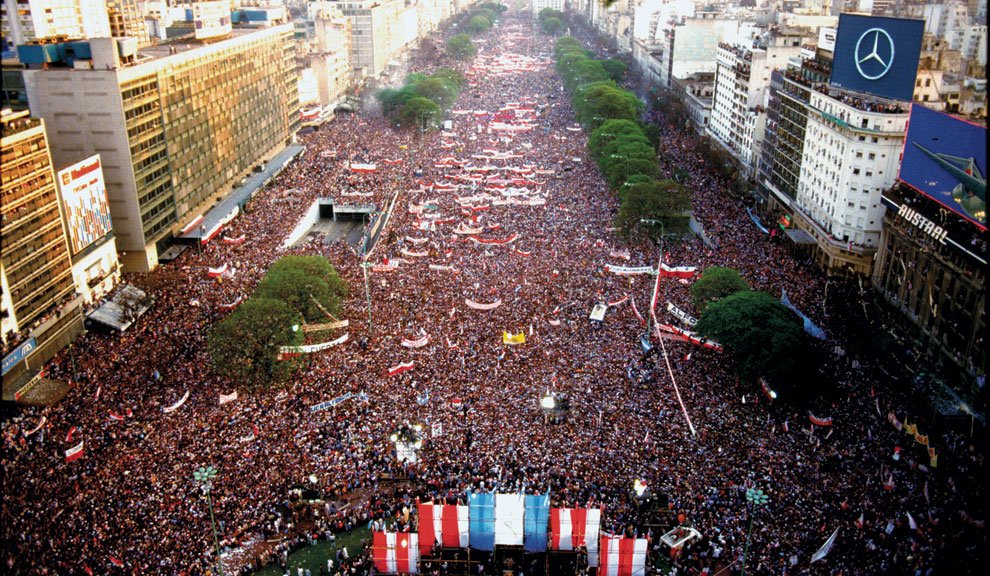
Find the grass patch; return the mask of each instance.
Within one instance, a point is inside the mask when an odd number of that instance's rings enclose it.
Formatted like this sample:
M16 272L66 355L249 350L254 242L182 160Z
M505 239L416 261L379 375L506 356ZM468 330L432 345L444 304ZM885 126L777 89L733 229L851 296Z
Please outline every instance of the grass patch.
M333 558L336 564L336 553L339 548L346 547L350 556L354 557L363 551L362 540L370 540L371 532L366 527L356 528L348 533L338 533L336 539L336 547L324 540L320 540L315 546L306 546L289 555L287 565L293 576L297 573L297 568L310 569L314 575L319 575L321 567L325 567L327 558ZM253 576L283 576L284 572L278 565L274 564L255 572Z

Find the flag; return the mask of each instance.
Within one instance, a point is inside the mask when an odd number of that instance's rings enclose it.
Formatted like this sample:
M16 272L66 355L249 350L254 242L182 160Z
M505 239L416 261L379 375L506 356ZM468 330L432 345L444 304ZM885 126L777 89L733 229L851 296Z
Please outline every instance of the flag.
M936 450L932 447L928 447L928 451L930 458L930 468L937 468L938 460Z
M469 544L469 507L452 505L428 503L418 504L419 526L419 545L421 554L429 554L434 544L439 542L445 547L467 548Z
M785 433L789 432L789 428L788 423L789 418L787 419L785 419L785 421L783 424L783 429Z
M525 501L522 494L510 493L500 493L495 495L495 506L494 510L495 522L494 527L495 545L524 545L524 521Z
M823 545L813 555L810 562L813 563L818 561L824 559L831 549L836 539L839 532L839 528L836 529Z
M832 417L820 418L809 412L809 419L812 424L819 426L832 426Z
M469 493L469 543L471 548L483 551L493 551L495 542L495 495L490 493Z
M88 576L94 576L94 572L93 571L88 565L84 564L83 566L83 570L85 571Z
M647 539L636 539L617 536L603 535L600 541L600 547L601 555L598 573L602 576L644 576L646 572Z
M861 514L857 520L855 522L856 527L860 529L862 529L864 525L864 514L862 511Z
M907 517L909 526L911 530L917 530L918 528L916 522L910 513L911 512L906 512Z
M402 363L390 368L387 373L388 376L393 376L413 369L415 365L413 361L409 361L411 362Z
M380 573L417 573L419 556L418 539L416 534L403 532L397 533L377 532L373 532L372 552L375 568Z
M221 405L237 400L238 394L236 390L230 394L219 394L219 404Z
M517 334L512 334L508 332L504 331L502 338L503 344L510 345L516 345L525 343L526 340L524 331Z
M84 456L84 441L80 441L78 445L65 451L65 459L66 463L72 462Z
M555 550L574 550L584 546L589 547L589 559L591 556L591 548L597 549L599 537L600 517L601 509L587 509L551 508L550 513L550 549Z
M109 555L109 559L112 564L118 567L123 567L124 563L119 559Z
M549 495L544 494L526 495L524 499L525 508L524 515L524 551L529 552L545 552L547 548L547 529L549 510Z

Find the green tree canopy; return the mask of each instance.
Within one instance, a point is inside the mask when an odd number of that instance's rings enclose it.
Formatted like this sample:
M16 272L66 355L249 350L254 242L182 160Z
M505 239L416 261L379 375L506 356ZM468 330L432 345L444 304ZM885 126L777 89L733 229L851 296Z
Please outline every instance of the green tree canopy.
M623 186L620 193L621 199L620 208L615 220L615 224L625 236L630 237L635 230L651 238L658 238L661 232L670 233L680 228L678 220L682 218L681 213L689 207L690 198L688 192L681 186L670 180L657 181L649 180L645 181L640 175L632 175L630 179L631 186ZM664 226L645 226L640 223L644 219L664 221Z
M564 26L560 19L552 17L546 19L541 22L541 27L543 31L549 35L554 36L558 34L563 30Z
M472 16L466 25L465 28L470 35L478 35L489 29L491 26L491 21L483 15L477 14Z
M618 83L624 79L628 67L623 61L614 59L608 59L601 62L610 79Z
M376 96L382 107L383 116L391 117L411 98L417 96L412 86L407 85L400 89L395 89L387 88L379 91Z
M496 14L500 14L506 11L508 7L502 4L493 2L486 2L479 5L479 8L489 10Z
M468 60L474 57L477 53L477 49L470 37L466 34L457 34L448 40L446 46L446 53L456 60Z
M589 152L593 158L598 158L602 155L604 147L618 138L625 138L631 141L641 141L645 143L649 142L643 132L642 128L635 122L627 120L610 120L605 122L591 133L588 144Z
M416 94L431 101L441 108L448 108L455 102L458 92L457 86L444 79L435 77L429 77L417 83L414 88ZM406 101L407 107L411 101Z
M603 66L601 60L586 59L577 61L564 74L565 90L572 91L578 86L585 84L609 80L609 77Z
M293 331L291 327L301 325L303 317L284 302L272 299L252 297L246 301L232 314L209 330L207 341L207 348L212 369L215 373L249 389L255 389L268 383L285 380L298 365L296 361L278 361L278 346L297 345L302 342L302 330Z
M459 90L465 85L466 79L463 74L456 70L444 67L436 70L430 77L442 79L454 86Z
M711 303L737 292L748 291L750 287L737 270L725 267L711 267L704 270L700 277L691 285L689 290L694 304L697 310L702 311Z
M272 265L253 293L255 297L278 300L287 304L292 310L301 314L306 321L313 322L325 319L327 313L335 315L339 313L343 301L347 293L346 283L341 279L331 264L324 257L298 256L290 256L281 259Z
M405 127L418 127L422 129L432 128L436 126L441 116L441 108L431 100L426 98L417 96L409 100L397 114L397 119L400 124Z
M709 304L704 310L695 328L701 335L718 341L732 357L740 375L747 378L766 377L772 381L779 380L786 375L794 373L799 366L795 365L803 355L806 345L801 319L767 292L741 291L730 295Z

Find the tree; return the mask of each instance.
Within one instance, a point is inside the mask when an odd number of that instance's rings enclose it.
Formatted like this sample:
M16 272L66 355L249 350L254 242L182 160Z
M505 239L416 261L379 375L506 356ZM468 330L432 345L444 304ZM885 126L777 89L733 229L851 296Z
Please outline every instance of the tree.
M560 19L553 17L545 19L541 23L541 27L546 34L553 36L558 34L562 31L564 26Z
M689 288L696 309L703 311L711 303L737 292L746 291L751 288L735 269L724 267L712 267L706 269L702 274Z
M649 142L645 136L641 127L635 122L627 120L610 120L605 122L591 133L588 143L588 150L592 157L597 158L601 156L604 148L614 140L618 138L626 138L636 141Z
M603 67L611 79L617 83L620 83L624 78L627 71L627 65L620 60L612 59L607 59L602 62Z
M468 33L472 35L478 35L490 28L492 22L482 15L478 14L472 17L471 17L465 27Z
M434 77L429 77L417 83L414 89L417 95L430 100L442 109L448 108L453 104L456 99L458 91L455 85L450 84L447 80ZM405 104L408 106L412 99Z
M382 107L383 115L391 118L408 100L416 95L411 86L405 86L399 90L387 88L379 91L376 96Z
M476 56L477 50L471 38L466 34L457 34L447 41L446 48L446 53L456 60L468 60Z
M747 378L766 377L772 381L779 380L799 368L806 369L797 364L805 352L806 344L801 319L768 293L755 291L742 291L730 295L709 304L704 310L695 328L701 335L718 341L732 357L740 375Z
M401 125L405 127L418 127L424 130L435 127L441 114L441 110L439 106L429 99L417 96L409 100L403 108L398 113L398 120Z
M285 345L299 345L302 341L302 330L292 330L292 326L301 326L302 317L285 303L274 299L252 297L246 301L232 314L209 330L207 341L207 348L212 369L215 373L252 389L287 378L298 365L298 361L278 361L278 347Z
M626 237L632 236L634 230L639 231L652 238L658 238L662 231L669 233L676 227L667 224L678 218L689 204L689 196L684 188L669 180L657 181L644 181L637 177L632 185L622 187L620 208L616 216L615 224ZM665 223L664 227L652 226L642 226L640 221L644 219L657 220Z
M463 74L455 70L448 68L438 68L431 76L434 78L439 78L445 80L453 86L455 86L458 91L464 87L466 80ZM462 35L466 38L470 39L466 35Z
M253 293L255 297L278 300L285 303L294 311L301 314L306 321L312 322L325 319L328 313L334 315L338 314L347 292L346 284L339 276L331 264L324 257L298 256L290 256L281 259L272 265Z
M572 91L578 86L585 84L605 81L609 79L608 75L604 68L600 60L587 59L575 62L574 65L565 72L564 84L566 90Z

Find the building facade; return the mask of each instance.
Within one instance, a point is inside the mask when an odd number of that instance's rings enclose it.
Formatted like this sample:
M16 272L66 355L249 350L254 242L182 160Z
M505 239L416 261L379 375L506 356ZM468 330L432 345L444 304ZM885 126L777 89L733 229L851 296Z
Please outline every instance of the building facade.
M32 67L24 72L31 112L45 119L53 139L52 154L59 165L67 165L98 152L102 156L118 250L125 270L144 271L156 267L158 253L183 226L229 193L237 182L293 140L299 126L297 71L291 24L256 30L236 30L226 38L201 44L188 38L133 51L117 39L95 39L73 51L77 54L88 50L88 57L46 62L48 52L21 50L21 59Z
M0 282L2 286L0 335L3 343L3 398L9 401L37 380L41 366L83 330L82 299L76 295L71 262L44 122L28 116L28 111L14 113L4 109L1 117L0 157L4 175L0 187L2 223L0 233L3 249L0 258Z
M111 28L106 0L3 0L0 15L0 33L6 42L13 46L41 40L58 38L67 39L82 39L92 37L111 37Z

